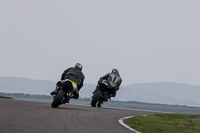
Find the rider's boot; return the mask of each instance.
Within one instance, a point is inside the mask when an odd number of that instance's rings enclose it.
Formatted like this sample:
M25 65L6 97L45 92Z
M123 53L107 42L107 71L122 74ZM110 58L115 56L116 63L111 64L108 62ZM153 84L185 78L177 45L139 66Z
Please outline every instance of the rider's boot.
M74 92L71 96L71 98L76 99L80 98L79 97L79 94L75 93Z
M107 99L111 99L112 96L113 98L113 94L109 94L107 97L109 98Z
M57 86L54 91L53 90L50 94L52 95L57 94L60 88L61 87Z
M67 103L69 103L69 101L71 97L73 94L72 92L69 92L66 94L67 96L64 102Z

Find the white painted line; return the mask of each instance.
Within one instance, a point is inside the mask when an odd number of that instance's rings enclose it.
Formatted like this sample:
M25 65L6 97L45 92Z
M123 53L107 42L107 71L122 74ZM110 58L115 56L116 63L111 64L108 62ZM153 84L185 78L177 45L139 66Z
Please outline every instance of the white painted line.
M130 127L123 122L124 120L135 116L127 116L129 117L125 117L118 120L119 123L130 130L135 132L136 133L142 133Z

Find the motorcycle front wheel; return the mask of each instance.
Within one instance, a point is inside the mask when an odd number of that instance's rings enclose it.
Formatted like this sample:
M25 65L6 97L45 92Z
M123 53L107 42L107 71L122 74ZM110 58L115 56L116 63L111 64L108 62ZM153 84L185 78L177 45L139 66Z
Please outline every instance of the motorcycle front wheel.
M94 107L98 106L99 107L98 105L100 101L100 97L102 93L100 90L98 91L93 95L91 103L91 106Z

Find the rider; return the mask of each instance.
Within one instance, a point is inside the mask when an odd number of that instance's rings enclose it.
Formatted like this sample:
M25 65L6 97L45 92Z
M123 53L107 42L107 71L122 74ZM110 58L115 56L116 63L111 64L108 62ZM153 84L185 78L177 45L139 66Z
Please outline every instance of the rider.
M112 73L108 73L100 78L96 87L95 92L94 90L93 94L98 91L99 87L99 85L98 85L101 81L106 80L107 80L111 91L111 95L110 93L109 98L111 97L115 97L116 95L116 91L118 91L122 81L122 78L121 78L118 70L116 69L114 69L110 72Z
M63 89L67 89L72 93L71 98L78 99L79 97L79 92L80 90L83 86L83 82L85 78L84 74L82 72L82 65L80 63L76 63L75 67L71 67L64 71L61 76L61 80L57 82L57 86L55 90L50 93L52 95L57 94L61 86L62 86ZM69 102L68 100L67 102Z

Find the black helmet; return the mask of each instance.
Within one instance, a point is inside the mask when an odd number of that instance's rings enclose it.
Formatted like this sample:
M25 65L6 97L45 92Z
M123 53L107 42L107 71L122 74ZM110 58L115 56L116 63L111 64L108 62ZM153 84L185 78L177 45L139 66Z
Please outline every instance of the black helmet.
M81 70L82 70L83 67L82 66L80 63L76 63L75 67Z
M118 75L119 75L119 71L117 69L113 69L111 73Z

